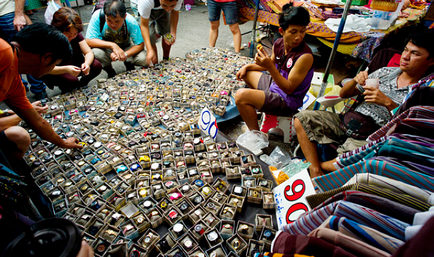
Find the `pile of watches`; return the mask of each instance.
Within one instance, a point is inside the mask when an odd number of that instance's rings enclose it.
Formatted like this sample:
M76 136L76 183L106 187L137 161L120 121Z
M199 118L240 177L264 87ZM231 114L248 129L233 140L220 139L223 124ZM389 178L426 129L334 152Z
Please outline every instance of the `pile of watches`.
M258 199L273 203L272 182L264 179L261 166L256 164L254 156L246 153L233 142L215 142L212 138L201 133L197 125L201 108L206 107L215 110L220 106L226 106L231 101L229 97L244 85L235 80L236 71L251 60L222 49L204 48L187 54L185 58L176 58L148 69L136 70L121 74L112 79L99 81L97 85L61 95L43 103L49 105L49 111L44 117L62 138L77 137L84 149L63 149L39 138L36 133L30 130L31 146L24 158L31 168L36 183L52 202L55 214L74 221L84 232L84 237L94 248L96 256L108 256L124 249L128 256L148 256L154 247L160 254L172 256L235 256L249 247L259 248L263 241L249 243L252 237L248 234L238 233L233 223L232 235L222 238L221 229L230 227L222 221L234 220L236 213L241 212L245 202L259 203ZM270 243L275 232L271 222L260 228L261 238L269 239ZM230 184L219 177L213 177L217 174L227 175L227 179L241 178L241 184L230 189ZM154 230L164 223L170 226L168 234L160 235ZM222 246L226 239L232 241L232 253ZM203 239L210 248L204 252L198 245ZM246 232L245 224L239 224L240 230ZM257 229L256 224L248 224L253 229Z

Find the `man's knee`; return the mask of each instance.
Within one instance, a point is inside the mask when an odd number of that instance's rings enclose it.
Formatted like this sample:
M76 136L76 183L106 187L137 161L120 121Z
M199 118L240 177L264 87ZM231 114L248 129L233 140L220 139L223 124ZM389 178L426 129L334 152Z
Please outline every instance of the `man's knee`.
M245 100L247 96L247 89L242 88L242 89L237 90L235 97L235 101L236 105L242 104Z
M101 63L102 67L106 67L111 65L111 61L110 56L104 49L96 48L92 48L92 52L94 53L95 59L99 61Z
M304 130L302 125L299 119L298 118L294 118L294 127L296 131L297 135L300 131L301 132Z
M145 66L147 66L146 59L146 52L147 51L144 50L140 51L135 57L134 55L133 61L132 63L137 66L147 67Z
M30 137L27 131L21 127L15 126L14 126L5 130L4 132L11 145L11 151L15 151L18 150L22 153L24 153L28 148L30 144ZM14 148L19 148L17 149L12 149Z

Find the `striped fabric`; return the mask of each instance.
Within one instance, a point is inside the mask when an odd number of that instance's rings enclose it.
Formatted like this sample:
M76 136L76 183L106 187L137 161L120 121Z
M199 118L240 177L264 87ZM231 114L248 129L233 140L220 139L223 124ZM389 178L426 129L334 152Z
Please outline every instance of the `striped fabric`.
M372 158L374 156L388 156L400 158L403 160L408 160L412 162L418 162L419 165L432 166L430 162L434 162L434 145L425 143L427 142L408 141L404 140L391 136L388 139L382 142L374 144L370 147L362 151L361 150L357 153L349 154L347 158L340 156L336 161L335 167L341 168L355 163L361 160L366 159ZM425 169L420 170L425 173Z
M283 231L279 231L276 236L272 243L271 248L271 253L292 254L302 254L316 256L339 257L354 257L357 256L339 247L329 243L321 239L315 237L311 237L302 235L292 235Z
M333 215L340 217L345 217L372 228L402 240L404 240L405 228L409 226L409 224L360 205L344 201L336 201L315 211L311 211L306 215L301 216L294 222L283 227L283 231L287 232L294 235L307 235L312 231L317 228L329 217Z
M336 207L335 215L339 217L345 217L361 224L372 228L401 240L405 240L405 228L411 225L401 221L366 207L356 204L345 201L343 201Z
M323 176L313 178L312 180L315 186L322 192L335 189L342 186L356 174L361 173L371 173L391 178L423 189L430 190L434 187L434 178L430 176L416 172L410 169L397 165L391 164L386 161L370 160L362 161L339 170L330 173Z
M434 205L434 192L410 185L397 180L374 174L365 173L363 174L357 174L347 182L346 186L351 184L360 183L372 185L391 190L395 192L408 195L413 197L430 205ZM410 200L413 202L415 200Z
M421 211L398 202L394 200L401 197L399 194L395 194L391 192L386 192L380 189L376 189L386 194L394 196L394 199L391 199L373 194L355 190L350 190L339 193L329 198L319 205L312 210L316 210L336 201L342 200L350 202L364 206L387 215L400 220L406 223L412 224L414 219L415 215ZM371 186L367 185L354 185L354 187L358 187L364 190L375 190L375 188ZM402 198L405 198L405 194ZM410 200L409 202L413 204Z
M346 235L363 241L381 250L385 251L389 253L394 253L404 242L400 240L371 228L353 221L344 217L331 216L328 220L323 223L324 227L329 228L333 230L338 231Z
M370 257L374 256L379 257L390 257L390 253L386 252L368 244L358 239L349 236L342 233L338 231L330 230L332 229L322 227L314 230L308 235L310 236L317 237L335 245L339 246L345 250L354 254L360 257Z
M373 152L376 153L381 146L385 144L386 138L382 138L381 142L375 141L379 143L375 144L371 143L368 144L372 146L367 147L363 150L359 148L358 152L357 149L352 152L352 154L346 154L346 157L342 156L342 155L337 158L335 164L334 162L334 166L338 169L341 169L345 167L353 164L358 162L362 160Z
M428 211L431 205L424 201L406 194L407 193L396 192L392 191L393 188L386 189L378 186L360 183L355 183L355 184L343 186L348 190L354 190L375 195L380 196L385 198L407 206L415 209L421 211ZM333 201L329 192L325 192L323 193L319 193L306 197L306 199L312 208L316 208L320 206L323 202L327 202ZM342 197L341 195L336 197ZM330 201L326 200L330 198ZM334 193L338 194L339 192Z
M327 204L333 201L344 200L347 194L358 192L359 191L353 190L354 185L353 184L349 184L338 188L324 192L320 193L313 194L306 197L306 200L311 208L312 209L316 208L324 203L325 201L330 200Z
M434 121L432 121L434 118L434 106L414 106L389 121L388 123L368 137L367 140L369 142L375 141L385 136L388 132L396 129L396 127L403 123L405 119L406 120L414 121L414 119L424 122L427 127L434 128Z
M387 137L383 137L373 142L370 142L367 144L352 151L347 152L342 154L336 158L336 163L334 163L334 167L335 165L336 169L340 169L346 166L346 165L340 163L340 160L343 159L349 158L354 155L358 155L358 154L363 152L368 149L370 149L376 145L379 144L384 141L387 140Z

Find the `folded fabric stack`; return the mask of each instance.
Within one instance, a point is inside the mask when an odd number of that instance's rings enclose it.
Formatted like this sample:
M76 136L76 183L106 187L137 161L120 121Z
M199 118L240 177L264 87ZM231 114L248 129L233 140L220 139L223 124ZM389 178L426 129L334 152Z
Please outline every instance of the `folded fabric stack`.
M335 164L338 170L323 176L314 178L313 182L321 192L306 198L312 210L303 214L294 222L285 226L275 239L270 252L263 256L298 256L302 255L313 256L425 256L434 252L434 245L430 243L430 237L434 232L434 157L434 134L432 133L434 125L434 108L427 99L432 99L434 88L417 86L389 123L369 137L370 144L340 156ZM410 102L427 104L427 106L414 105ZM432 85L424 81L424 85Z

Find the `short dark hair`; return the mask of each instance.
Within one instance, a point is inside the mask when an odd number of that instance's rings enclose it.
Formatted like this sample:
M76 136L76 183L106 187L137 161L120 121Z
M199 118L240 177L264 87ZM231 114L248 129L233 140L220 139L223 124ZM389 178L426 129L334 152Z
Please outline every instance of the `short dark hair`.
M310 22L310 17L309 13L305 8L301 7L293 7L293 3L288 3L290 4L285 4L282 8L282 12L279 17L279 26L284 30L286 30L289 26L290 25L296 25L307 26Z
M31 53L43 55L47 53L51 53L53 62L59 59L64 60L69 60L72 55L72 49L68 40L65 35L57 29L44 23L35 23L25 27L21 30L12 38L12 42L17 42L23 50Z
M409 34L405 41L405 46L409 42L410 42L419 47L421 47L425 49L429 52L429 58L433 58L434 56L434 31L431 29L427 29L423 28L425 29L420 29L417 31L413 33Z
M118 15L123 18L125 17L127 11L126 10L125 4L122 1L118 0L107 0L104 4L103 8L104 12L105 15L110 16L116 17Z

